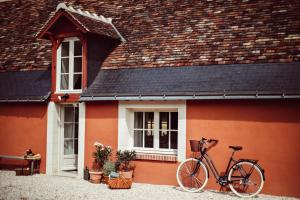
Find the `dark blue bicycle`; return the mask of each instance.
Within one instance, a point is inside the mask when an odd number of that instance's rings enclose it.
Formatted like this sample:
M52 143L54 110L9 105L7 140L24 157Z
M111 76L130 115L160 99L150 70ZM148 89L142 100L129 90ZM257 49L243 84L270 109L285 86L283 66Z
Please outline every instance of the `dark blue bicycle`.
M177 170L177 181L181 188L185 191L192 192L196 192L200 191L204 188L207 183L209 176L208 167L213 174L217 182L223 187L229 187L237 196L244 197L252 197L258 194L262 190L265 180L264 171L258 164L258 160L247 159L243 159L235 160L233 157L236 151L242 150L242 147L238 146L229 146L233 151L228 164L226 170L224 174L220 174L216 168L213 161L209 156L207 152L210 148L217 144L218 140L202 138L200 141L191 140L190 143L192 152L199 152L201 156L197 156L194 158L190 158L186 160L180 164Z

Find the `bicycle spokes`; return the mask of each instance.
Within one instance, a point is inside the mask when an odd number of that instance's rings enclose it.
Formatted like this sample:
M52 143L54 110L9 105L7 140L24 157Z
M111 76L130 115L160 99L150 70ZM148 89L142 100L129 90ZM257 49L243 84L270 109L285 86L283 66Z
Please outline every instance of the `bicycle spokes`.
M232 168L229 174L229 181L231 190L240 196L244 197L248 197L256 194L260 191L262 187L263 181L262 173L261 172L255 164L250 162L241 162L243 163L239 163Z
M199 162L195 159L189 159L182 163L181 164L178 169L177 174L177 179L179 184L183 189L187 191L192 192L200 191L205 185L207 181L207 173L206 168L204 171L204 165Z

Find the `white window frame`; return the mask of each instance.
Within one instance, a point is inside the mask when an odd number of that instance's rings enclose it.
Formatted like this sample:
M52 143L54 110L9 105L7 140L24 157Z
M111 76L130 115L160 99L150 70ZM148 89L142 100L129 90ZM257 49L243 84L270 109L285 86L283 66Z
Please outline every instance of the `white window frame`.
M160 111L161 110L151 111L137 111L133 110L133 117L135 112L139 112L143 113L143 125L142 129L136 128L134 128L134 120L136 119L133 119L133 134L133 139L134 137L134 131L143 131L143 143L143 147L134 147L133 145L132 149L142 152L144 151L149 152L149 151L154 152L166 152L173 154L177 154L177 149L171 149L171 132L177 132L178 135L178 127L175 131L175 129L171 129L171 112L175 112L178 113L177 110L171 109L170 110L166 110ZM160 112L167 112L169 116L169 128L167 129L160 129L159 126L159 116ZM168 131L169 133L168 140L168 144L169 148L159 148L159 137L160 131ZM145 126L145 114L146 112L150 112L154 113L154 129L146 129ZM146 130L151 130L153 133L153 148L150 148L144 147L145 145L145 138L144 131L148 131Z
M150 102L146 101L142 102L130 101L120 101L118 111L118 149L122 150L129 149L135 149L139 153L152 153L172 155L177 155L177 160L181 161L185 160L186 156L186 101L173 101L169 102L165 101ZM147 148L140 148L134 147L134 130L133 132L134 124L134 112L155 112L157 116L161 112L178 112L178 139L177 150L171 149ZM159 133L159 116L154 117L154 125L155 123L154 129L158 129L154 132ZM154 147L159 147L159 137L156 137L156 140L154 137Z
M69 38L67 38L62 41L63 42L68 42L70 43L69 50L69 84L68 82L69 89L65 90L62 90L61 87L61 60L62 58L61 53L61 49L62 45L60 44L59 48L57 50L57 58L56 65L57 63L56 82L56 93L80 93L82 92L83 82L82 77L83 79L83 68L81 71L81 89L74 89L74 58L77 57L81 57L83 62L83 47L82 50L82 55L80 56L74 56L74 42L76 41L80 41L79 38L73 37Z

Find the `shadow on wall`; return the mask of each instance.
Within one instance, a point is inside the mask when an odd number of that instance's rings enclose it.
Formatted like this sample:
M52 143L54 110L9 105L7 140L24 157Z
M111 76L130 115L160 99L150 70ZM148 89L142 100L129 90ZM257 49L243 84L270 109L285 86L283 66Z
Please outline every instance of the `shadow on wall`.
M47 105L46 103L2 103L4 104L0 104L0 116L4 117L5 116L11 116L29 118L44 118L47 113L47 109L44 109L48 106ZM24 105L26 108L26 112L24 112ZM30 112L27 111L30 110Z
M87 81L88 81L87 85L90 86L93 82L97 75L103 63L106 59L114 50L116 48L121 44L119 40L112 39L105 37L101 37L97 36L99 37L89 37L88 42L88 47L87 54L88 52L87 59L87 67L88 73Z
M193 107L193 109L198 109L200 112L195 112L191 115L187 112L187 120L201 119L202 120L212 120L235 121L242 121L265 122L282 122L295 123L300 122L300 100L290 100L284 99L282 100L229 100L201 101L194 101L188 102L188 105ZM219 112L213 112L212 108Z

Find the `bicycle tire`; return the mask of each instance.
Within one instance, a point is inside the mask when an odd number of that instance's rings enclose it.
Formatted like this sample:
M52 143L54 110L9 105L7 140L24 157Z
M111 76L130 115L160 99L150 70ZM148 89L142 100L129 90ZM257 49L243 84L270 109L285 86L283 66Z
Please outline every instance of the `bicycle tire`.
M208 178L208 172L206 166L200 160L200 162L196 159L192 158L189 158L180 164L177 169L177 181L179 185L184 191L191 192L198 192L202 190L205 186L207 184ZM193 172L194 168L198 162L200 163L199 169L193 176L192 174L192 170ZM201 180L201 175L204 180Z
M264 183L263 173L259 167L254 163L247 161L243 161L237 163L232 166L228 174L229 186L232 192L236 194L238 196L244 198L250 198L255 196L260 193L263 187ZM248 190L250 185L255 185L254 191Z

